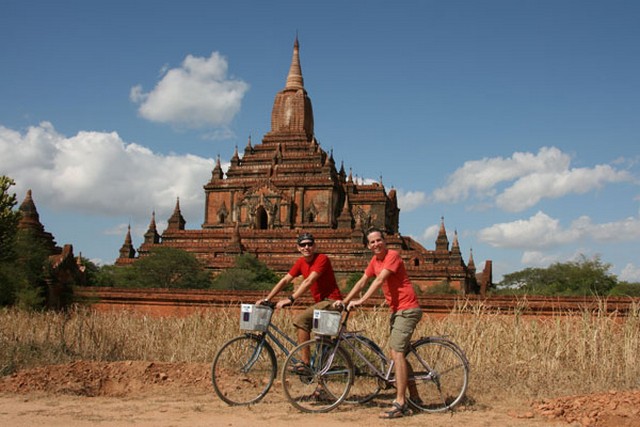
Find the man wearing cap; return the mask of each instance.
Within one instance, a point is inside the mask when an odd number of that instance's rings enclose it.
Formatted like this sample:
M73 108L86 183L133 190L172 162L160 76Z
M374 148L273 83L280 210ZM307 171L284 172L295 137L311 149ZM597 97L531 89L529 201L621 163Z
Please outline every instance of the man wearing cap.
M295 316L293 323L297 330L298 344L309 340L312 324L314 310L335 310L333 303L342 299L330 260L325 254L317 253L314 236L309 233L301 233L297 239L297 249L302 255L295 263L288 273L277 283L264 300L257 302L268 302L273 298L295 278L302 275L304 279L291 295L277 302L276 308L280 308L292 304L309 289L315 303ZM302 362L309 363L309 359Z

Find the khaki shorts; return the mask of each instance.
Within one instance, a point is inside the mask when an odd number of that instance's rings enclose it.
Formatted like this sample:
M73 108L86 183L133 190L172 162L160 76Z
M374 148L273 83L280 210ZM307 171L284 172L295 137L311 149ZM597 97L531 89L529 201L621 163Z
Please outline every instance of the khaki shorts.
M319 310L338 311L340 310L332 307L334 301L326 299L306 308L305 310L294 317L293 321L294 327L302 329L308 332L311 332L313 320L313 313L315 309Z
M390 320L390 328L389 347L398 352L405 352L408 350L412 335L416 327L422 316L422 308L411 308L413 309L402 310L392 313Z

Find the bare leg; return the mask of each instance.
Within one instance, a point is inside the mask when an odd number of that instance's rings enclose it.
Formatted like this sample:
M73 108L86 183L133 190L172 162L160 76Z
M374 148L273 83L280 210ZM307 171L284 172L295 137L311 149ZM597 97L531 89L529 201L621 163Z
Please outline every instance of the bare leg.
M310 332L307 331L301 328L297 328L297 340L298 344L300 344L309 340L310 338ZM301 357L302 358L304 363L309 364L310 362L310 349L307 345L303 350Z
M406 392L408 381L408 365L405 356L403 352L398 352L392 349L391 352L391 356L394 361L395 365L396 389L396 400L400 405L404 405L406 401Z

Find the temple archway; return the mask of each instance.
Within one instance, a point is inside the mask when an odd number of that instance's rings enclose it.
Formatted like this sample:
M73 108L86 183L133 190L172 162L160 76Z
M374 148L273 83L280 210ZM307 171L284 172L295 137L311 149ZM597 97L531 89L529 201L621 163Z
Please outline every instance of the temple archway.
M267 229L268 227L268 215L266 211L263 206L259 206L256 210L255 223L256 228L259 229Z

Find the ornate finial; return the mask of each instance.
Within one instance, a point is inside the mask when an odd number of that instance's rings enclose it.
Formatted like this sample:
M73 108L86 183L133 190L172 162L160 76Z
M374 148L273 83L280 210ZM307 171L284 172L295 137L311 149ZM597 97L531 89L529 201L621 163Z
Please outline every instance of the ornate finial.
M301 68L299 56L299 46L298 37L296 34L296 38L294 44L294 50L290 68L286 83L285 89L294 89L292 90L304 89L304 85Z

